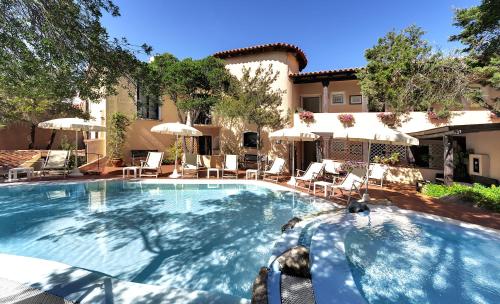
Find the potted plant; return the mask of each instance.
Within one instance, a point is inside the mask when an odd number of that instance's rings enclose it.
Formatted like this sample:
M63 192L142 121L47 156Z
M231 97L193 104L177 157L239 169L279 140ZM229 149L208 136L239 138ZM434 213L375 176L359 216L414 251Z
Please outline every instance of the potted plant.
M303 111L299 113L299 117L301 121L305 122L306 124L313 123L314 121L314 113L309 111Z
M123 165L123 147L125 143L126 137L126 131L131 122L130 118L129 118L121 112L117 112L112 115L108 132L108 140L110 151L109 156L110 160L110 164L114 167L118 167Z
M345 127L350 127L354 125L355 121L355 119L353 115L351 114L339 114L337 117L339 120L344 126Z
M445 121L449 119L451 114L449 111L442 110L437 112L433 110L429 110L427 113L427 116L430 121Z

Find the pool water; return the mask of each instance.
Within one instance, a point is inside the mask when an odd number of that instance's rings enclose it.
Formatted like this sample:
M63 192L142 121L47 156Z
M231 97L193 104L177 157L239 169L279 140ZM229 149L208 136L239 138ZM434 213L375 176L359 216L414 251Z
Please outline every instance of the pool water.
M101 272L129 281L196 290L201 290L224 293L250 299L252 283L261 266L265 266L270 256L274 242L279 238L281 226L294 216L302 216L316 211L320 208L307 197L258 185L244 184L175 184L116 181L87 182L9 186L0 188L0 252L46 259Z
M370 304L389 303L500 303L500 238L498 233L464 227L457 225L416 216L412 217L392 214L378 221L372 222L361 221L346 234L345 241L346 254L356 286Z

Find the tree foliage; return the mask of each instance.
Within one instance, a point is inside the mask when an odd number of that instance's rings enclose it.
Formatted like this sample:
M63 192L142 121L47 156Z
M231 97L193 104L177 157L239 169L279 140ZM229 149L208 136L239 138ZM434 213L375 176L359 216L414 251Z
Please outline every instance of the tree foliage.
M149 86L150 92L157 92L161 95L166 95L174 102L178 110L178 115L180 120L189 124L193 123L201 113L210 114L212 109L220 100L224 99L226 95L230 94L237 82L225 67L225 65L223 61L214 57L208 57L198 60L194 60L190 58L179 60L173 55L167 53L162 55L156 56L150 65L149 77L158 79L158 87ZM187 121L187 117L191 118Z
M421 111L428 110L436 106L443 113L462 105L462 99L470 94L468 74L468 67L462 59L451 56L445 56L440 52L434 51L427 41L422 38L424 32L416 26L411 26L399 32L391 31L385 36L379 39L377 45L367 50L365 55L368 62L366 68L358 73L363 94L369 98L369 107L371 111L384 111L389 110L399 114L406 113L410 111Z
M250 124L254 124L257 128L258 139L257 142L257 149L260 153L261 143L261 135L262 129L266 127L273 128L281 127L287 120L286 113L281 109L282 101L282 96L285 92L281 90L273 88L273 84L278 78L280 72L273 70L271 65L266 68L261 65L254 70L244 67L242 70L242 76L239 80L240 85L234 98L228 98L219 103L215 111L229 118L239 118Z
M451 36L449 40L458 41L465 45L463 52L468 54L468 62L474 71L478 81L484 85L489 85L500 90L500 1L496 0L483 0L480 5L469 8L456 10L455 15L455 21L454 25L463 29L459 34ZM500 99L496 99L493 104L489 104L484 100L478 98L477 101L484 106L493 110L500 111Z
M65 100L78 96L85 100L95 101L114 92L119 78L136 71L138 64L135 54L141 48L130 45L126 39L111 39L100 21L103 13L119 16L119 8L109 0L2 0L0 4L0 121L6 121L8 117L14 118L9 110L11 105L18 103L30 104L35 107L40 103L61 103L57 106L62 106ZM142 51L152 51L148 45L142 45Z
M112 115L110 123L109 134L109 140L108 144L109 144L110 151L109 155L112 160L114 158L119 159L123 157L123 147L126 141L127 129L131 122L130 118L121 112L117 112Z

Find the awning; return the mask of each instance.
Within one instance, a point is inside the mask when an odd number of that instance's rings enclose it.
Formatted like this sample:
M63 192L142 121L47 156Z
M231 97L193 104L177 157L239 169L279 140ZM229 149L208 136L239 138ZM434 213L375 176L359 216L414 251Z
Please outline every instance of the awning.
M435 138L446 136L459 135L463 134L480 132L495 131L500 130L500 123L491 123L487 124L482 124L462 125L458 125L446 126L410 133L407 134L421 139Z

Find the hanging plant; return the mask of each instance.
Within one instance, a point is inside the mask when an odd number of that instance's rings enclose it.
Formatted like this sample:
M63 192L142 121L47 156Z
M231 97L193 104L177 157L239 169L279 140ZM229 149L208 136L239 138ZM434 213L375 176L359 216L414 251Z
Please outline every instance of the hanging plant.
M381 122L388 126L394 126L396 122L397 118L396 119L396 114L391 112L380 112L382 113L378 113L377 116Z
M492 111L490 111L490 115L489 113L490 119L494 119L498 118L498 117L497 113L496 113Z
M306 123L306 124L313 123L314 121L314 113L309 111L302 111L304 112L300 112L299 115L300 120Z
M355 121L355 119L353 115L351 114L339 114L337 117L340 122L345 126L343 127L350 127L354 125Z

